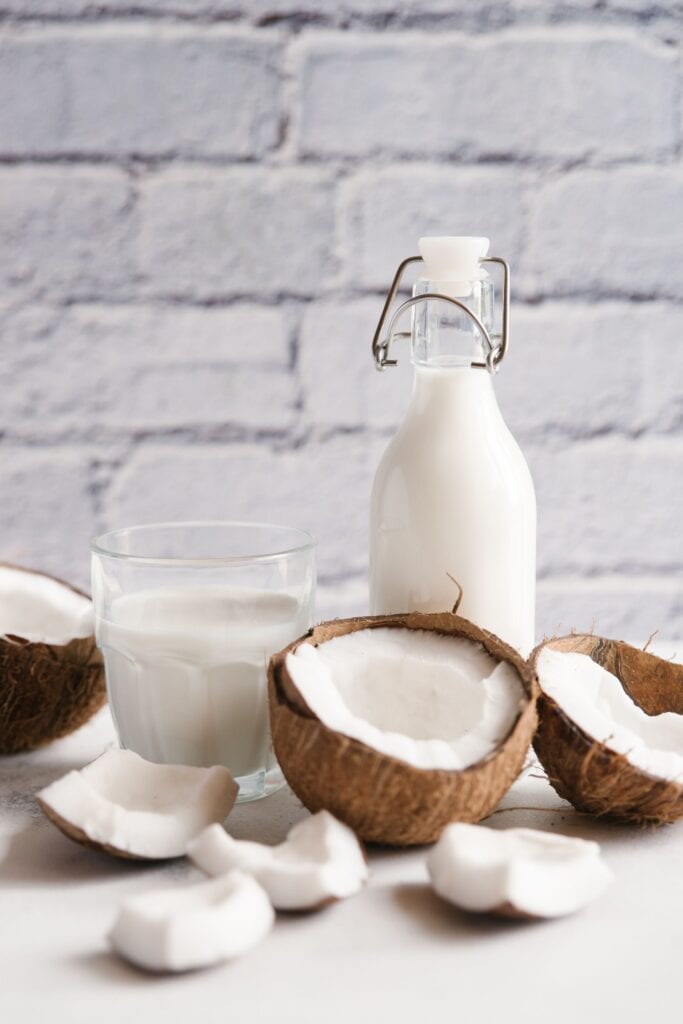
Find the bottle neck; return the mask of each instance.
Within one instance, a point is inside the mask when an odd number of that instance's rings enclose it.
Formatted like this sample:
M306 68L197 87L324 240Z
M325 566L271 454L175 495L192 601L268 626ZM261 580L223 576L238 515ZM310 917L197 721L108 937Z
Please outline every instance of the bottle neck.
M411 410L413 415L436 421L446 418L472 423L495 416L501 417L496 398L491 375L484 369L476 367L440 367L416 365Z
M421 278L414 284L413 297L425 297L413 307L411 352L414 363L425 366L441 366L466 367L477 362L482 363L488 353L476 317L490 334L493 327L493 286L487 274L475 280L462 282L442 281L431 281Z

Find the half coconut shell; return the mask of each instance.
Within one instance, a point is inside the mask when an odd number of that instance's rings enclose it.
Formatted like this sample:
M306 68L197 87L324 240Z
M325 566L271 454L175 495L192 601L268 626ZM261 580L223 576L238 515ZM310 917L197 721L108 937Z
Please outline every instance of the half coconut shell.
M4 755L33 750L73 731L86 722L107 700L102 658L93 635L72 637L63 643L38 642L10 633L0 636L0 754ZM7 570L17 574L45 579L88 601L86 594L58 578L1 562L0 572Z
M446 825L454 821L477 822L490 814L521 771L536 725L535 699L537 685L532 668L511 646L467 620L451 613L407 614L336 620L321 624L271 659L269 670L269 696L271 728L276 756L291 788L310 811L327 810L349 826L365 841L398 846L425 844L437 840ZM286 669L286 655L303 643L315 646L350 633L380 627L430 631L479 643L497 661L510 663L519 678L523 695L518 714L508 735L492 753L471 766L458 770L424 769L388 755L325 726L306 704Z
M579 811L642 825L659 825L673 822L683 816L683 785L652 775L633 765L627 758L599 742L575 723L555 700L541 689L538 701L539 723L534 742L534 748L555 790ZM557 651L584 654L615 676L631 699L649 716L670 712L683 714L683 666L669 662L624 643L588 634L575 634L546 641L535 649L529 660L535 672L541 651L548 647Z

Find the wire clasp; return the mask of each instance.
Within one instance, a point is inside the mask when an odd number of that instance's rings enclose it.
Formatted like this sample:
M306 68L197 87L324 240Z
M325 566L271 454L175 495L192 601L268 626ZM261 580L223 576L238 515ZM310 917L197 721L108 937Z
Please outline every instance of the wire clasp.
M494 263L500 265L503 271L503 292L501 330L499 335L491 335L479 317L463 302L453 297L434 292L430 292L411 297L400 304L394 312L389 321L386 336L382 339L385 324L390 309L394 301L406 268L411 264L422 261L422 256L412 256L403 260L397 268L372 341L372 350L376 368L382 371L385 367L397 365L397 359L390 358L391 346L397 338L411 338L411 331L396 331L396 325L401 316L420 302L427 300L439 300L455 306L463 312L474 322L482 337L486 352L485 362L472 362L473 367L486 368L491 374L495 373L506 354L509 346L509 312L510 294L509 267L506 261L499 257L482 257L480 263Z

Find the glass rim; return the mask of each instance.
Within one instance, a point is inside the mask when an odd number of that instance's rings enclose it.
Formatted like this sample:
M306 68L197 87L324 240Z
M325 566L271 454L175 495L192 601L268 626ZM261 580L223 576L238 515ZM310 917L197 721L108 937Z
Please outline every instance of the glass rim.
M141 565L165 567L217 568L215 567L276 562L315 549L318 543L310 532L301 528L266 522L251 522L236 520L188 520L184 521L167 521L138 524L106 531L90 539L90 550L93 555ZM107 542L118 536L162 529L174 530L205 527L216 528L236 528L244 530L270 530L299 536L302 543L286 546L281 550L265 551L250 554L220 555L204 557L162 556L137 555L114 550L107 546Z

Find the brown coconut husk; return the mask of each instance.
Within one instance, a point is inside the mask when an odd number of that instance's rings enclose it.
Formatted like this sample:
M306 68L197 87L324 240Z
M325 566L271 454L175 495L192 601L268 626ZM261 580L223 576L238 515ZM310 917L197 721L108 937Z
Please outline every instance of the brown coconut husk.
M533 670L518 653L497 637L453 613L409 614L335 620L320 625L273 657L269 667L269 696L271 728L276 756L291 788L312 813L325 808L352 828L364 841L399 846L433 843L448 823L456 821L477 822L490 814L522 769L536 723L535 701L537 686ZM425 770L381 753L359 741L339 734L324 725L309 708L286 671L285 656L303 642L317 645L358 630L382 627L427 630L470 640L481 645L496 660L511 663L519 677L524 694L516 720L500 747L475 765L459 771Z
M651 775L632 765L626 757L611 750L576 725L559 705L541 689L538 701L539 725L534 741L534 748L555 790L579 811L641 825L659 825L673 822L683 816L683 786ZM585 654L618 678L626 692L649 715L667 712L683 713L683 666L674 664L622 642L587 634L574 634L540 643L529 658L535 671L541 650L547 646L560 651Z
M107 700L102 657L96 646L94 637L75 639L64 645L30 642L17 636L1 636L0 641L0 756L33 750L70 733L86 722ZM0 566L38 575L48 575L1 562ZM59 578L49 577L82 596L88 596Z

